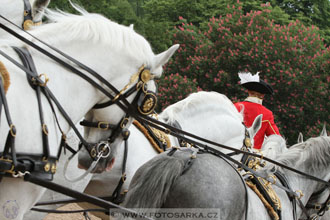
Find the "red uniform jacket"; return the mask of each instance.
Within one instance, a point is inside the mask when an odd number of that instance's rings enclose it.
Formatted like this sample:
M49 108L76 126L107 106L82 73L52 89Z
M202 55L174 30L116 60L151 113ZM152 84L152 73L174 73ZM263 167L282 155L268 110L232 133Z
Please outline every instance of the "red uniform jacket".
M246 101L242 101L244 102L235 103L235 106L239 112L243 109L243 104L244 106L244 122L247 127L251 127L254 120L259 114L263 114L262 122L262 126L255 136L254 139L254 148L259 149L260 149L263 143L265 134L267 136L274 134L280 135L278 127L275 124L273 114L270 110L260 104L252 102Z

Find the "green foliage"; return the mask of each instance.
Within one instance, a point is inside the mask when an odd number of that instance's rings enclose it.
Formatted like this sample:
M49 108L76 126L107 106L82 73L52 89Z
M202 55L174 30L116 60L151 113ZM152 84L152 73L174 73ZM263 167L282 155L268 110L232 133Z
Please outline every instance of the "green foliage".
M324 122L329 122L328 108L330 109L329 95L330 49L326 46L330 41L330 30L329 26L330 4L328 0L309 1L305 0L207 0L110 0L100 0L96 1L84 0L74 0L90 12L100 13L117 22L126 25L133 24L136 31L145 36L152 46L155 53L162 52L175 43L182 44L177 53L165 68L165 72L159 82L159 110L183 98L190 93L201 89L206 90L214 90L225 94L234 101L242 100L245 96L244 90L238 83L237 71L246 70L253 72L261 71L261 77L274 86L276 93L274 97L266 97L265 105L273 111L282 134L287 137L290 143L294 143L299 132L303 132L306 137L318 135ZM51 2L50 7L56 8L75 13L67 0L57 0Z
M183 76L178 73L175 74L165 75L158 81L159 88L158 101L157 112L161 112L164 108L168 106L169 104L174 103L183 99L191 93L196 92L198 91L198 87L196 81L197 80L192 80L188 78L185 76Z
M329 87L327 83L320 83L323 79L328 79L328 62L324 62L324 57L329 55L321 39L317 27L306 27L298 21L283 25L276 24L271 20L274 16L270 6L263 5L262 11L254 11L244 14L240 3L230 6L231 12L222 17L212 19L208 25L208 30L203 32L193 25L185 23L180 26L174 36L176 43L180 43L181 47L174 61L170 62L168 67L192 79L196 79L200 87L204 90L214 90L225 94L233 100L238 100L246 97L238 83L237 71L247 71L254 72L261 71L261 76L274 87L276 95L266 98L265 105L273 110L282 134L288 138L290 143L294 143L299 131L310 134L310 129L316 126L321 127L320 121L329 121L329 116L326 109L329 109Z
M97 13L101 14L121 24L128 25L138 23L138 18L135 13L136 9L126 0L114 0L110 1L104 0L97 0L97 4L95 4L95 1L85 0L75 0L74 2L81 6L85 9L90 12ZM67 0L56 0L51 2L49 7L53 8L57 8L71 13L77 13L75 11Z

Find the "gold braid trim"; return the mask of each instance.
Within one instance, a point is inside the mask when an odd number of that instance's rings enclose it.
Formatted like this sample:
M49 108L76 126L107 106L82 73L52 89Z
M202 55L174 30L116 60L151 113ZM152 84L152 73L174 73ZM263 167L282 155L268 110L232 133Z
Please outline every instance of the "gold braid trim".
M266 208L270 216L275 220L279 220L279 216L278 215L273 208L267 201L257 188L255 184L254 184L250 181L246 181L246 184L255 192L262 202Z
M6 93L10 85L10 76L4 64L0 61L0 75L4 84L4 88L5 92Z
M140 123L134 119L133 124L143 133L150 143L158 153L160 153L164 151L153 139L146 128ZM166 141L167 148L169 148L171 145L170 140L167 135L163 132L152 128L152 129L154 133L162 142Z

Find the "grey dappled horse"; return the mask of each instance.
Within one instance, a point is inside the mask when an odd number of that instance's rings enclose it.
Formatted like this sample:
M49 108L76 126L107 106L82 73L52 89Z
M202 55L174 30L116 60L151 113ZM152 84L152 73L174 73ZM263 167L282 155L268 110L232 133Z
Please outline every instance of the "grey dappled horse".
M241 178L233 168L224 160L210 154L199 154L192 164L190 168L183 173L184 166L191 153L190 151L178 151L171 156L168 156L166 151L145 164L137 171L132 181L124 206L132 208L218 208L221 219L244 219L247 213L247 219L271 219L262 203L255 193L245 186ZM286 165L328 181L330 177L330 137L323 137L311 138L304 142L296 145L285 153L280 155L276 160ZM313 193L321 189L325 185L276 166L271 165L262 170L266 173L271 173L275 170L279 170L283 172L287 179L293 191L301 190L304 195L301 199L305 206ZM282 219L293 219L292 208L291 203L286 194L286 192L274 185L273 187L281 201L282 207ZM301 216L301 211L298 207L297 216ZM247 204L249 208L246 210Z

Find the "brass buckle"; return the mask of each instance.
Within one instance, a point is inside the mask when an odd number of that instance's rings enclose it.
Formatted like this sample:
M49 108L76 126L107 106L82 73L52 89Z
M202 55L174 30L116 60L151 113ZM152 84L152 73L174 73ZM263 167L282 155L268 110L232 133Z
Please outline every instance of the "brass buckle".
M125 127L129 119L126 117L121 121L120 127L123 128Z
M318 211L319 210L320 210L322 206L320 206L322 205L317 203L314 205L314 209Z
M109 124L106 122L101 122L103 121L99 122L98 123L98 129L107 130L109 129ZM105 128L100 127L103 125L105 125Z
M48 132L47 125L45 124L42 125L42 129L44 133L44 134L48 136Z
M12 166L10 170L3 170L3 172L13 174L15 174L14 168L15 168L14 164L12 164ZM2 156L1 158L0 156L0 161L4 161L9 163L13 163L13 160L9 159L7 159Z
M123 173L121 177L123 183L124 182L126 181L126 173Z
M10 133L12 137L16 137L16 131L14 131L15 127L15 126L16 125L12 124L10 126Z

